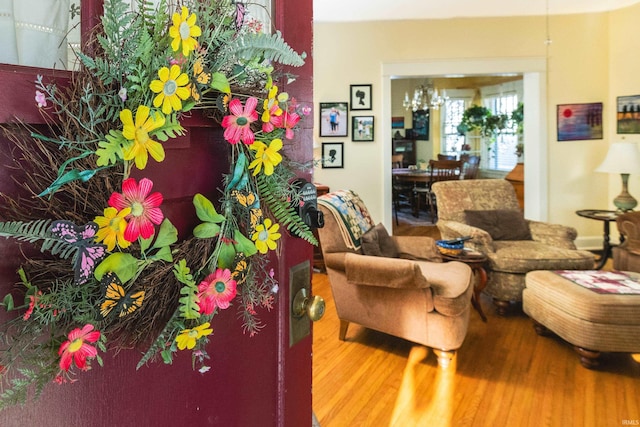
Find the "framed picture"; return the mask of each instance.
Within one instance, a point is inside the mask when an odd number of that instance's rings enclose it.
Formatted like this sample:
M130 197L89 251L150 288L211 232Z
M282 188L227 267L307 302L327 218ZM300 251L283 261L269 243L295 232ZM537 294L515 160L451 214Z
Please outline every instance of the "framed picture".
M344 162L343 143L339 142L333 143L322 143L322 168L344 168Z
M398 116L396 117L392 117L392 129L404 129L404 116Z
M319 113L320 115L320 137L345 137L348 133L348 102L329 102L325 103L320 103Z
M603 139L603 103L582 103L580 104L569 104L557 105L557 135L558 141Z
M617 134L640 134L640 95L635 95L633 96L623 96L617 97Z
M413 138L417 140L429 140L429 114L428 110L418 110L413 113L413 126L412 130Z
M350 94L351 110L372 110L372 84L365 84L363 85L350 85Z
M352 116L352 141L365 141L369 142L374 140L374 116Z

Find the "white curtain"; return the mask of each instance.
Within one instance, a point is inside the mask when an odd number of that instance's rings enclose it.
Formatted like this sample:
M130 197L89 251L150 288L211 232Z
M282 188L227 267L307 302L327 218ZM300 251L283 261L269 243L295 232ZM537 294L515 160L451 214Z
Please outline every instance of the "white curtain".
M66 69L68 52L66 37L69 25L70 0L0 0L0 34L3 34L3 42L0 48L0 62L14 64L49 68Z

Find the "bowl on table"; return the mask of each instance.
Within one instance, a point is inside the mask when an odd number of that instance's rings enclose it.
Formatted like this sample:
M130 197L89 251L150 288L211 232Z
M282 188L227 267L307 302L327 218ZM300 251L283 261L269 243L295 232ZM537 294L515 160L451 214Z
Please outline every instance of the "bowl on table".
M440 253L444 255L453 256L457 256L463 251L464 247L464 241L460 240L456 241L441 240L437 240L436 245Z

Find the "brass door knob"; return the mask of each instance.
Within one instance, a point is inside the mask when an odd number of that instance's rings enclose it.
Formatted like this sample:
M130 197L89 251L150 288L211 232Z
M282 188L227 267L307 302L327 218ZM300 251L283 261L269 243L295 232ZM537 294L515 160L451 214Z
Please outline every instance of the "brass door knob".
M303 317L306 314L313 321L319 320L323 317L325 310L325 303L323 298L319 296L311 296L309 292L306 288L302 288L297 293L294 298L292 310L293 316L299 318Z

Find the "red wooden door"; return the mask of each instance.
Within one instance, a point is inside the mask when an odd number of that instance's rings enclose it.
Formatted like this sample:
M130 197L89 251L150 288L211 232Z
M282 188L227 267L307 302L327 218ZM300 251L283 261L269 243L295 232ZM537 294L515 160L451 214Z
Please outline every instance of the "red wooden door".
M272 260L280 289L273 310L258 313L266 328L253 337L243 334L241 322L234 310L223 311L214 318L208 351L212 359L210 372L201 374L192 369L190 354L179 354L172 365L155 363L135 371L141 356L139 349L126 350L115 356L106 353L103 368L95 364L92 370L82 374L78 382L62 385L48 384L39 400L21 407L13 407L0 412L0 426L44 425L61 426L205 426L302 426L311 424L311 335L292 346L289 345L289 322L290 316L289 273L291 268L312 258L312 247L302 240L283 234L281 257ZM174 161L170 175L158 169L153 184L165 194L165 205L178 228L187 228L195 219L183 213L186 204L192 212L190 195L200 192L215 199L223 174L227 172L227 143L223 140L221 130L193 119L188 128L188 135L166 154ZM275 25L297 52L307 52L306 65L290 70L298 76L297 80L282 89L296 96L299 102L312 105L312 0L275 0ZM0 106L0 123L12 122L16 116L30 123L38 123L40 119L33 100L35 75L39 70L23 67L1 66L0 95L4 101ZM15 271L21 257L14 243L0 238L0 294L5 295L18 280ZM309 161L312 157L312 120L308 119L286 155L298 161ZM3 166L0 170L0 191L13 192L12 171ZM11 156L11 142L4 138L0 140L0 158Z

